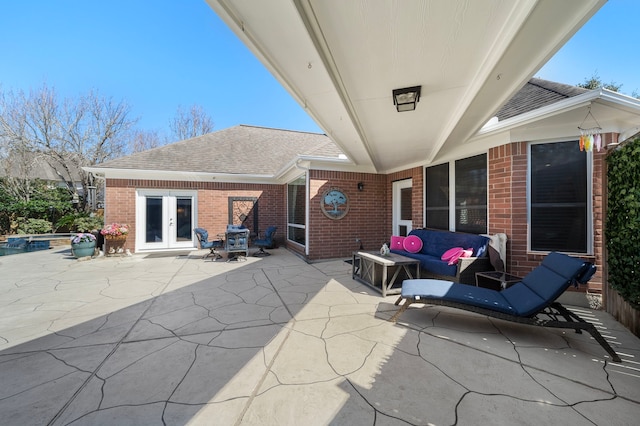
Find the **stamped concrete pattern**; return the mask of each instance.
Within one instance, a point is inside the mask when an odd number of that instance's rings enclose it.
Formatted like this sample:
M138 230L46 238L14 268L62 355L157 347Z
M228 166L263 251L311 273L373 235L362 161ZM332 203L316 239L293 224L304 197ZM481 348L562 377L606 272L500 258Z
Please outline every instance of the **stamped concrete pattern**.
M396 310L393 295L386 298L351 279L351 266L341 260L309 264L284 249L272 250L272 256L231 262L202 260L204 252L82 260L72 258L67 248L0 258L0 420L7 425L469 425L559 424L632 425L640 416L640 341L604 312L572 307L584 318L597 324L624 360L619 364L610 362L606 353L589 335L514 324L448 308L416 305L402 315L397 325L387 321Z

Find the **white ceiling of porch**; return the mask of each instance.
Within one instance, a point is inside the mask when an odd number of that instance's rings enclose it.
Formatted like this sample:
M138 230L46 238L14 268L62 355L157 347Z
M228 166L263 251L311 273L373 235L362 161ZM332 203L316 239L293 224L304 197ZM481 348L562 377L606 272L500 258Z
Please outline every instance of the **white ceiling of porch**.
M438 161L443 153L467 141L607 0L268 0L206 0L216 12L362 171L385 173ZM392 100L392 89L422 85L422 95L415 111L397 113Z

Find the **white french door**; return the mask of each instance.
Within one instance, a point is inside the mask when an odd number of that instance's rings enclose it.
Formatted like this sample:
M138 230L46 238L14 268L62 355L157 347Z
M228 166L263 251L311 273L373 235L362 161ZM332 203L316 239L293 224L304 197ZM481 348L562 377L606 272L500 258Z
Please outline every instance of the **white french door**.
M197 191L139 190L138 190L136 208L137 219L136 250L170 249L194 247L193 226L196 220Z
M412 178L399 181L393 182L392 187L392 217L393 235L406 236L412 229Z

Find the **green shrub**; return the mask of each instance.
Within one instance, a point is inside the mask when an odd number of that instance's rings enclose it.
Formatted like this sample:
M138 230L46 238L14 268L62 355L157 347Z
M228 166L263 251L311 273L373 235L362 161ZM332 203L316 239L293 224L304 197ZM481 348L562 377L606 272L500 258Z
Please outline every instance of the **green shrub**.
M640 138L636 138L608 156L608 199L606 225L605 233L607 242L609 277L609 284L628 302L636 308L640 308Z
M44 219L40 219L28 218L29 219L19 218L24 220L18 220L18 228L17 230L18 234L42 234L52 232L52 223Z
M104 224L104 218L101 216L86 216L82 217L77 217L74 221L75 232L90 232L94 230L99 230L103 228Z

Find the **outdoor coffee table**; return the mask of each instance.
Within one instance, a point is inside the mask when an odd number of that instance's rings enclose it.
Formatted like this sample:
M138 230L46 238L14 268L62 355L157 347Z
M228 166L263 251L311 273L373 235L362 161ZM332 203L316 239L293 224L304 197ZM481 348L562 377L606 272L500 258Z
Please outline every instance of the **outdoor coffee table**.
M357 251L352 254L352 278L373 288L382 293L383 298L389 294L400 294L403 280L408 279L420 278L420 261L412 258L392 253L384 257L378 252Z

